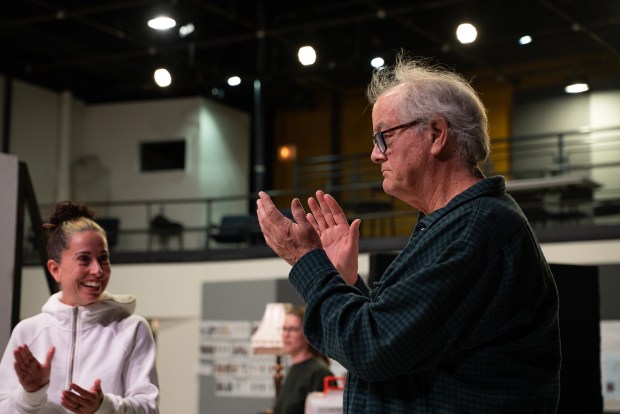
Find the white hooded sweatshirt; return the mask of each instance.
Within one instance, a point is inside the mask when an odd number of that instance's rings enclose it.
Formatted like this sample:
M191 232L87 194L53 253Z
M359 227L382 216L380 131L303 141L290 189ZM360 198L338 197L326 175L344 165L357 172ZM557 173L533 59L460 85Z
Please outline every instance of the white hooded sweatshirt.
M0 414L25 413L69 413L60 403L62 390L68 389L72 382L86 389L90 389L97 378L101 379L101 386L105 399L95 414L121 413L158 413L159 388L156 367L156 349L151 331L145 319L133 313L136 304L133 296L120 296L103 293L99 301L83 307L69 306L61 303L62 291L51 296L42 309L42 313L22 321L14 329L0 364ZM19 382L14 367L14 349L26 343L36 359L43 364L50 347L55 346L56 350L52 361L50 382L39 390L31 393L25 391Z

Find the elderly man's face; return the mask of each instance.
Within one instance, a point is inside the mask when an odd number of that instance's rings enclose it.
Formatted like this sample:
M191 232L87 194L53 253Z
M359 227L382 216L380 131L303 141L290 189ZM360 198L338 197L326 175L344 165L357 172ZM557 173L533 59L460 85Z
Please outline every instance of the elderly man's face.
M394 196L414 206L415 189L419 187L421 175L425 164L425 155L428 149L424 134L418 132L417 127L399 129L385 134L387 149L385 153L381 152L375 144L371 156L372 161L381 165L381 171L383 178L383 188L386 193ZM374 133L385 130L410 121L409 119L402 119L397 112L398 104L398 89L387 93L379 98L373 108L372 116Z

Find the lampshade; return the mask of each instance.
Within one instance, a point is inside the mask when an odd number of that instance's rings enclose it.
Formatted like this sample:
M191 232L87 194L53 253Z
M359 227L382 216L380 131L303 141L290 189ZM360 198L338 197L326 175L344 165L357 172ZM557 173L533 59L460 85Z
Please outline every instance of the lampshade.
M286 314L292 305L288 303L267 303L263 317L256 331L251 338L251 344L254 354L262 354L281 355L283 346L282 335L282 330Z

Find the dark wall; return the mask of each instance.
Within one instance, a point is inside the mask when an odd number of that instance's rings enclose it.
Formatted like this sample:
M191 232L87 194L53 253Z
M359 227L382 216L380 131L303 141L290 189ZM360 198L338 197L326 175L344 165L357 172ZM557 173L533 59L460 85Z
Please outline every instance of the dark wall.
M598 266L582 266L550 264L557 285L560 301L560 327L562 346L561 393L558 413L601 413L603 409L603 401L601 385L600 355L600 328Z

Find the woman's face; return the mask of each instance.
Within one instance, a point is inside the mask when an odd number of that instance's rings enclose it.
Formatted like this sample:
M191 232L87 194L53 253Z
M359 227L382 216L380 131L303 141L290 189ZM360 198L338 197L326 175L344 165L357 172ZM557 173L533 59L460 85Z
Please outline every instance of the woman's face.
M111 272L107 242L104 236L96 231L89 230L74 234L69 239L68 248L62 252L60 263L53 260L48 260L48 269L56 281L60 284L62 292L62 302L71 306L84 306L95 302L107 287Z
M309 348L309 344L302 330L302 320L295 315L290 314L285 317L282 334L283 344L283 352L292 356L305 351Z

